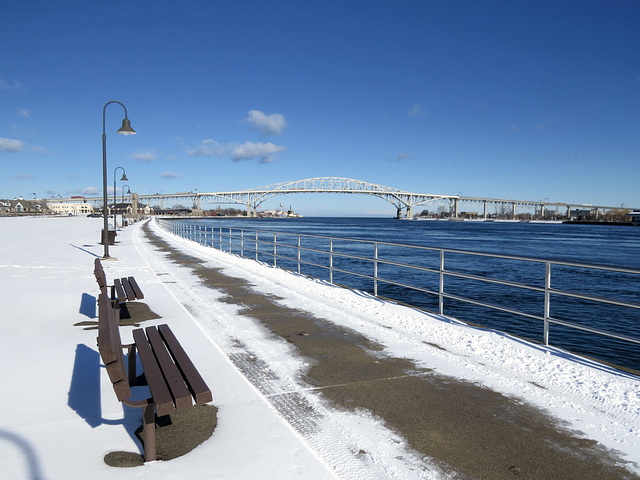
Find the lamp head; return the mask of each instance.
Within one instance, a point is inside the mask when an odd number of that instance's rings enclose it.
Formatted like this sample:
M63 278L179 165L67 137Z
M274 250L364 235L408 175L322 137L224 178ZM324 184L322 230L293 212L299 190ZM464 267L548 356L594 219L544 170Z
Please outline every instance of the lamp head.
M124 118L122 122L122 126L121 127L116 133L122 134L125 135L133 135L137 133L131 126L131 124L128 118Z
M128 178L127 178L125 173L123 171L123 175L120 181L128 181Z

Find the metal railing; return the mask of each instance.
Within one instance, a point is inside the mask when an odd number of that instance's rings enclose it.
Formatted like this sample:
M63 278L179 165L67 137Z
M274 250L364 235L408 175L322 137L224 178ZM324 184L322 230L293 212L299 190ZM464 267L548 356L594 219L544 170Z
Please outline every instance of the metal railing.
M159 223L165 229L175 234L214 248L316 278L321 278L320 272L327 274L329 282L370 292L375 296L398 301L391 293L380 294L381 286L391 286L422 293L437 299L437 309L423 308L443 315L447 314L446 301L458 302L538 321L543 324L543 344L549 345L549 326L553 324L640 345L640 337L607 330L591 325L551 316L552 300L557 303L560 298L574 299L599 305L640 309L640 303L635 300L637 290L633 286L619 294L624 298L599 295L597 286L580 291L574 290L576 283L586 287L584 280L595 272L628 275L640 282L640 270L635 269L566 261L433 247L419 246L389 242L353 239L264 230L216 226L185 221L160 219ZM484 297L499 299L505 294L493 290L492 286L508 287L517 300L508 305L485 301ZM481 293L482 300L456 291L468 289L473 284L474 291L479 291L478 285L484 285L491 294ZM518 308L518 299L533 295L540 295L540 302L528 302L528 310ZM571 288L553 288L551 280L553 272L564 283L571 284ZM476 262L482 273L465 271L465 264ZM480 263L489 260L495 260L506 263L490 266ZM492 275L494 268L503 272L502 278ZM426 276L431 276L432 282L425 281ZM409 257L412 263L400 259ZM340 282L336 281L336 275L341 275ZM358 281L344 281L348 277ZM564 306L565 311L574 308Z

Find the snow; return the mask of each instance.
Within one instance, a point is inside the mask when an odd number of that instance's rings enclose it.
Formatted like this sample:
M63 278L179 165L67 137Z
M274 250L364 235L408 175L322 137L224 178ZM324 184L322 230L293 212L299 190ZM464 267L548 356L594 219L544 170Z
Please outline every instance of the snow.
M220 293L204 286L189 270L173 263L146 241L139 223L120 231L111 252L118 260L103 262L108 277L135 275L145 294L144 302L162 318L156 322L169 322L213 391L219 421L213 436L189 454L170 461L148 463L141 467L122 469L106 466L103 455L114 450L141 451L131 434L140 423L140 410L124 408L116 399L111 385L99 365L94 331L73 325L96 320L95 298L98 290L93 274L93 260L103 252L99 240L102 220L79 217L51 218L0 218L0 286L3 302L1 346L3 407L0 411L0 478L90 478L147 479L182 478L287 479L442 478L437 469L407 449L403 440L365 412L338 412L297 380L306 366L304 359L295 356L286 342L274 340L263 327L238 313L238 306L219 302ZM300 307L322 318L331 318L385 346L387 354L408 358L439 373L478 383L546 410L578 432L621 454L640 473L640 378L553 348L531 344L501 333L469 327L453 319L431 315L277 269L175 237L151 223L152 228L174 246L231 276L246 278L259 291L281 297L286 306ZM248 354L265 363L264 378L246 379L229 358ZM311 407L314 416L299 410L301 403ZM121 327L125 343L131 328Z

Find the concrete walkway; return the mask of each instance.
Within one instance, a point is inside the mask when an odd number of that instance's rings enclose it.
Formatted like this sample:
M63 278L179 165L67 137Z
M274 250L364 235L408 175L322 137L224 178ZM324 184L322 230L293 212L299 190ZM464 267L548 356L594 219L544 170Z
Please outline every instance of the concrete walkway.
M417 367L409 360L390 357L382 353L383 349L360 334L337 326L328 319L318 318L301 309L287 308L278 303L278 298L255 292L246 280L225 275L219 269L203 266L202 261L174 249L145 226L144 233L153 245L167 254L169 259L194 272L207 286L224 294L220 301L240 306L241 314L257 320L275 335L287 341L312 365L302 382L337 408L348 410L366 409L403 437L415 451L436 461L439 468L457 478L494 479L617 479L638 478L619 466L623 461L613 452L603 450L594 442L576 436L543 411L480 386L445 377ZM248 379L260 378L264 366L258 361L239 355L230 358ZM287 402L296 402L295 393L269 396L276 411L286 396ZM261 390L262 384L256 380L255 387ZM300 431L304 426L293 424Z

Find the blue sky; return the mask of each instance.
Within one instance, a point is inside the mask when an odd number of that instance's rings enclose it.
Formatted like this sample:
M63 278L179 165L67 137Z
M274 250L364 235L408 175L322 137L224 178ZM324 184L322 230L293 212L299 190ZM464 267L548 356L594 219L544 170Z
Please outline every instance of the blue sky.
M51 1L3 2L0 15L0 198L102 195L102 110L107 101L116 100L126 105L136 136L117 136L124 110L115 103L106 108L109 185L113 186L113 169L124 167L131 190L140 194L229 191L322 176L347 177L415 192L640 207L640 3L636 1L412 1L181 1ZM282 201L304 215L394 215L393 207L379 198L338 195L296 195L272 199L261 208L274 208Z

